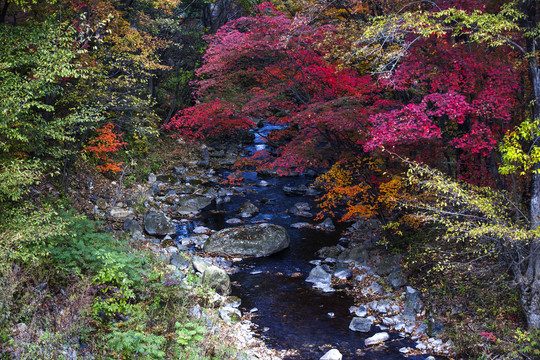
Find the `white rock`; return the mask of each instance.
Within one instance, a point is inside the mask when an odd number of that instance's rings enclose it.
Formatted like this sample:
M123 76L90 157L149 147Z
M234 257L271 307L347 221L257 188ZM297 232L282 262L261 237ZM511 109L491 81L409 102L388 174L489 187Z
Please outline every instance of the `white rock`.
M198 226L193 229L193 233L198 234L206 234L210 232L211 230L207 227L202 226Z
M336 349L331 349L331 350L324 354L320 359L321 360L342 360L342 354Z
M381 343L388 340L390 337L388 333L386 332L380 332L366 339L365 340L365 346L368 346L376 344Z

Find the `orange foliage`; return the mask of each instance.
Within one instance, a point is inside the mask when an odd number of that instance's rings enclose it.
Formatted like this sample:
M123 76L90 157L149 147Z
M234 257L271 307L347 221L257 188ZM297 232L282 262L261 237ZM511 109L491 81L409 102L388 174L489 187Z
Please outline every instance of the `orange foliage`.
M85 147L83 151L92 153L99 159L102 164L98 165L97 167L100 172L105 173L110 171L115 172L121 172L122 168L119 166L123 163L116 163L108 157L111 154L116 152L127 143L120 141L122 133L118 134L114 133L114 126L111 122L101 128L96 130L98 136L88 142L90 146Z
M334 211L341 206L345 206L346 212L340 220L345 221L357 218L367 218L379 215L389 216L394 209L399 199L405 196L401 178L396 176L388 180L382 170L382 162L373 159L357 160L347 162L343 161L332 166L330 170L317 179L316 184L324 191L324 195L318 199L321 212L317 217L321 218L326 215L335 216Z

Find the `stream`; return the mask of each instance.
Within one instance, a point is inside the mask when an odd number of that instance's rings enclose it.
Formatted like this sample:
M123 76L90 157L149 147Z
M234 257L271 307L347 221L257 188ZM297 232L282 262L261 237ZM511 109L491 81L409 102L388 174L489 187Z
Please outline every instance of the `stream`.
M233 295L242 298L242 313L253 312L252 322L257 326L256 333L264 339L268 346L278 349L296 349L297 354L284 359L318 359L331 348L336 348L342 353L344 359L424 359L428 356L419 355L406 357L398 351L401 347L415 347L415 342L391 332L391 339L382 345L365 349L364 340L380 330L374 325L375 332L361 333L349 330L349 324L353 316L349 311L349 307L354 305L352 297L339 290L327 293L312 288L312 284L305 281L314 265L309 262L316 259L315 252L325 246L337 245L345 226L337 223L336 231L330 232L306 228L302 229L293 229L290 225L297 222L309 222L314 223L313 219L305 219L290 214L286 211L297 202L308 202L312 208L312 212L316 212L313 196L289 196L284 193L283 186L309 185L313 179L306 176L261 178L254 172L244 172L243 184L237 189L243 192L244 196L232 196L230 202L216 206L215 211L206 217L204 225L216 230L236 226L227 224L226 220L238 216L237 209L248 199L260 209L260 214L245 221L247 223L267 222L283 226L287 229L291 240L289 248L271 256L245 259L234 264L240 269L230 277L233 282ZM253 146L246 149L251 153L265 148L264 138L258 135ZM269 186L259 186L260 180L265 180ZM221 174L224 178L231 173L225 172Z

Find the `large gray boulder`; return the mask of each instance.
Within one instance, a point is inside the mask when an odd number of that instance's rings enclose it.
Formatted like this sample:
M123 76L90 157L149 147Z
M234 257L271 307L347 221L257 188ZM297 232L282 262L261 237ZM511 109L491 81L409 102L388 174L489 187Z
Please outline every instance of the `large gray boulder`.
M151 235L157 235L161 236L170 235L176 234L176 226L171 219L164 214L160 212L150 212L146 214L144 224L146 232Z
M195 213L203 209L208 206L212 203L212 199L208 197L204 196L194 195L187 195L189 196L181 197L178 201L178 213L183 214Z
M225 295L230 294L231 290L230 278L224 270L212 265L206 268L203 273L201 280L202 284L210 288L215 290L218 294Z
M243 255L254 256L258 255L263 256L269 255L280 251L288 247L290 240L287 232L283 227L272 224L265 223L261 224L243 226L221 230L211 235L204 245L203 249L208 252L215 252L227 255Z

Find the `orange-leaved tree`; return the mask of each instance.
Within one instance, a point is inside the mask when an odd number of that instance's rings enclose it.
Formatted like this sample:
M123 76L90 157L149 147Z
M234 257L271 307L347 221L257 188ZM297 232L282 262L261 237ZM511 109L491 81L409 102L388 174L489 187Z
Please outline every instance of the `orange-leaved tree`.
M115 153L128 143L126 143L121 141L122 133L115 133L114 130L115 126L111 123L108 123L101 128L96 130L98 134L96 137L89 141L89 146L85 147L83 151L91 153L96 156L100 163L97 167L99 171L103 173L112 172L120 172L124 169L121 168L122 162L115 162L108 156Z

